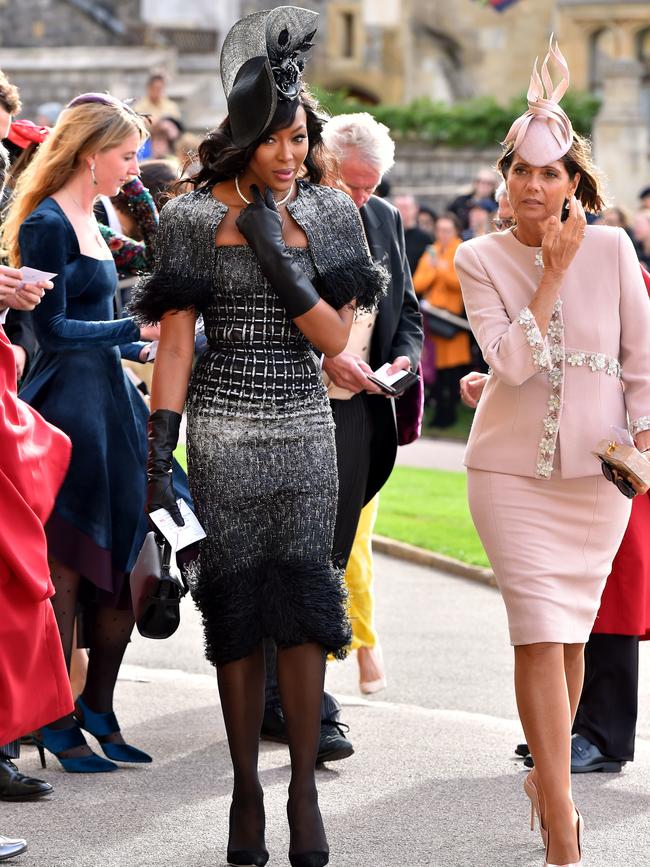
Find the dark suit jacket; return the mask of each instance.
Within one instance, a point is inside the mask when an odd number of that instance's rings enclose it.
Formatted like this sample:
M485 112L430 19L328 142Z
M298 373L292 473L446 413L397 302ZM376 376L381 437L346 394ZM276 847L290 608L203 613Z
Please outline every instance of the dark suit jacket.
M410 270L406 256L403 225L399 211L384 200L373 195L360 211L372 257L387 268L391 276L391 284L387 294L380 302L370 348L370 366L375 369L403 354L410 359L412 369L417 370L423 343L422 317L412 283ZM380 396L366 395L373 420L373 433L371 447L371 461L366 494L366 503L379 491L391 473L397 453L397 430L395 420L394 401Z

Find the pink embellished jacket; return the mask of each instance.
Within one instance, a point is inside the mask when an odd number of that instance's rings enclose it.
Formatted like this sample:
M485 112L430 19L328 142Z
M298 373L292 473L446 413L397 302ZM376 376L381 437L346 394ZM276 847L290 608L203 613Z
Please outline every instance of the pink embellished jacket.
M541 278L541 265L537 264L539 248L523 246L510 231L478 237L460 245L455 260L469 323L492 373L477 408L465 455L465 464L471 468L548 479L556 466L564 479L600 474L600 465L590 452L599 440L611 437L611 426L628 427L633 435L650 427L650 304L632 243L623 229L588 225L584 240L567 273L544 339L528 307Z

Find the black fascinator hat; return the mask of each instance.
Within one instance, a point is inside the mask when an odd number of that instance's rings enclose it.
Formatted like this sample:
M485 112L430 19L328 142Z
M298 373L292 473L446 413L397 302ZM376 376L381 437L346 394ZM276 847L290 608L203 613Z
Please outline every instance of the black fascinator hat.
M271 10L254 13L238 21L227 34L222 48L220 68L222 82L227 101L232 138L237 147L245 148L259 138L272 121L279 101L292 101L299 96L305 55L312 46L312 40L316 32L318 13L299 7L283 6Z

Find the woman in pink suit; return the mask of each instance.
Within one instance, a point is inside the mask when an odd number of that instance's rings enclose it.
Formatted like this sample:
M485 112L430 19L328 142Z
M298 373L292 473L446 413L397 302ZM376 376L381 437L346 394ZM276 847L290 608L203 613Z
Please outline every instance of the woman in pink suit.
M622 229L586 225L584 210L601 211L602 195L587 143L573 132L570 121L558 104L568 85L568 68L558 48L552 44L539 76L535 67L528 95L529 110L509 130L500 164L517 224L514 229L473 239L460 247L456 259L468 319L492 373L477 410L466 453L470 510L504 596L515 655L515 686L520 717L536 765L524 785L540 821L548 865L575 865L581 862L581 820L572 801L570 769L571 728L582 689L585 644L592 629L603 587L630 516L630 503L603 475L591 450L599 440L611 437L611 426L629 427L639 450L650 448L650 306L631 242ZM547 66L551 53L563 71L563 80L554 91Z

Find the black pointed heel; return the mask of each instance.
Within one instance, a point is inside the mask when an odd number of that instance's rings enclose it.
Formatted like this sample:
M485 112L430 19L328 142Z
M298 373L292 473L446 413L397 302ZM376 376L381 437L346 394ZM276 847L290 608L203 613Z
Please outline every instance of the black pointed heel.
M323 851L314 851L310 852L298 853L293 854L289 853L289 860L292 867L322 867L329 863L329 852Z
M227 862L230 867L264 867L267 863L269 859L269 854L264 844L258 848L246 849L239 849L231 848L229 844L227 850ZM229 843L232 837L232 833L234 802L231 804L229 820ZM262 843L264 843L264 822L262 825Z
M230 867L264 867L267 863L269 859L269 853L265 850L228 850L227 855L227 862Z

